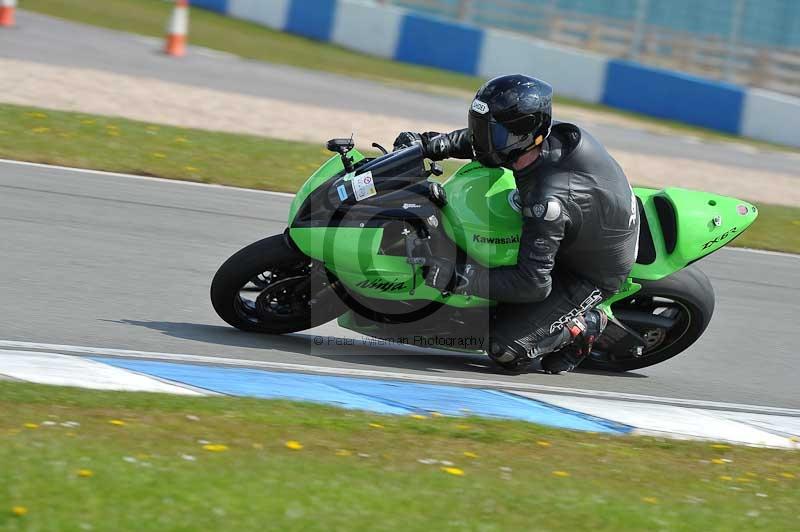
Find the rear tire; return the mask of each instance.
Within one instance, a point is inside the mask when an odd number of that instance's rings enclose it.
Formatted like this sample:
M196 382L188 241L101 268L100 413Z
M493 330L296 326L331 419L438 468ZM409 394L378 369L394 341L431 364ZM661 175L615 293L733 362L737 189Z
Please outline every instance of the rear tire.
M231 256L219 269L213 279L210 292L212 304L218 315L229 324L241 330L274 334L285 334L304 330L315 327L336 318L341 313L338 298L328 284L310 282L310 265L312 261L288 243L283 235L276 235L251 244ZM291 294L281 294L290 300L284 308L291 309L287 312L270 314L268 305L253 304L241 297L242 290L255 278L265 272L281 272L272 282L250 284L261 297L279 282L290 283ZM314 293L310 290L313 285Z
M631 298L615 304L612 309L625 308L626 304L644 298L662 298L675 302L683 311L681 318L686 321L679 324L683 329L674 334L680 334L665 345L644 352L641 357L632 357L617 352L615 360L588 358L581 364L581 368L611 371L629 371L655 365L673 357L688 349L704 332L708 326L713 315L715 304L714 290L707 276L697 266L689 266L659 281L641 281L642 289Z

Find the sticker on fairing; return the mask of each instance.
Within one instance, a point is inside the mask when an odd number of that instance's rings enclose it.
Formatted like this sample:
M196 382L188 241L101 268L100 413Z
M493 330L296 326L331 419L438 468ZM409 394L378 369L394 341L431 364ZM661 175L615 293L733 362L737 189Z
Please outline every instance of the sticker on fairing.
M348 197L348 193L345 186L343 185L339 185L336 190L338 194L341 201L345 201Z
M355 176L352 180L352 184L354 192L355 198L358 201L374 196L377 194L371 171L366 173Z
M480 114L485 114L489 112L489 108L488 104L477 99L475 99L471 105L472 110Z

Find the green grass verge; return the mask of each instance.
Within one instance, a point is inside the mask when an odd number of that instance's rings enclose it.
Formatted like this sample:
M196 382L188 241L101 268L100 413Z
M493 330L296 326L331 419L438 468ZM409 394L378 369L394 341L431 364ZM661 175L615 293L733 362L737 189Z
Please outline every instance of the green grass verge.
M295 192L308 176L331 154L320 145L278 140L260 137L180 128L150 124L123 119L0 104L0 157L5 158L61 165L277 191ZM734 241L733 245L796 253L800 253L800 212L799 208L759 204L760 215L755 224L741 237ZM446 175L450 175L459 166L454 161L445 164Z
M443 417L388 417L309 404L234 398L188 398L155 394L101 392L0 381L0 530L265 530L433 530L456 529L505 530L789 530L798 527L796 508L800 500L800 453L714 444L570 432L519 422ZM298 442L302 448L290 449L286 442Z
M469 98L485 80L474 76L469 76L437 69L396 62L346 50L340 47L269 29L255 24L226 17L200 9L193 9L191 15L190 43L258 60L338 73L354 77L366 78L423 90L455 92ZM163 36L166 22L172 8L171 3L159 0L25 0L22 8L70 20L113 29L158 37ZM656 124L705 138L745 142L765 148L784 150L791 149L780 145L747 139L672 121L659 119L557 96L556 104L575 106L624 116L642 123Z

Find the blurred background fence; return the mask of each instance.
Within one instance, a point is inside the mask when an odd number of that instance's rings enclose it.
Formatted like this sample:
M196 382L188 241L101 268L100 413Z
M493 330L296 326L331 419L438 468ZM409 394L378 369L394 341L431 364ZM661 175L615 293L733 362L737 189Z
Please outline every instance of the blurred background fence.
M460 21L517 32L558 43L619 58L629 59L656 66L688 72L712 79L800 95L800 0L378 0L384 4L394 4Z

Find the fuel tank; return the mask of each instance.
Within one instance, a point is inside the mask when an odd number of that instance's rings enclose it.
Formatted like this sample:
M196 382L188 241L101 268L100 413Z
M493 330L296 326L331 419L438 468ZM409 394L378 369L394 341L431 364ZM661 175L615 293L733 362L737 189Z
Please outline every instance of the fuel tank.
M443 226L447 234L473 260L486 267L496 267L516 264L522 224L519 196L512 172L508 170L487 168L474 162L464 166L444 183L448 201L443 213L445 218Z

